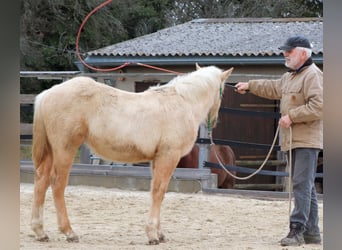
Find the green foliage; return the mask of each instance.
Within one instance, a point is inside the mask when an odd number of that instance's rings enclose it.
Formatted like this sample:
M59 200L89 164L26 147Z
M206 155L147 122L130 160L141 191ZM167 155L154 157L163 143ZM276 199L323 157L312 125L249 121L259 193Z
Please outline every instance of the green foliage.
M77 59L75 52L76 46L75 42L77 33L80 26L85 17L97 6L104 1L94 0L21 0L21 37L20 44L21 70L76 70L74 63ZM96 49L132 38L153 32L165 27L166 20L164 14L173 1L165 0L117 0L99 10L89 18L81 33L79 48L81 53Z
M88 13L96 7L101 2L93 0L25 0L21 0L21 39L20 43L21 61L21 70L76 70L74 63L77 58L75 52L76 45L75 44L76 36L81 23ZM112 13L112 8L104 7L94 14L87 22L82 32L79 47L81 52L85 52L118 42L127 39L127 34L120 21Z
M132 38L154 32L165 27L167 22L166 17L166 13L171 6L173 1L167 0L119 0L114 3L115 7L113 7L113 14L119 18L122 22L123 26L127 32L128 38Z
M174 1L168 0L114 0L109 4L99 10L89 18L82 32L79 47L82 53L103 47L129 39L151 33L163 28L198 18L250 17L302 17L323 16L323 0L266 0L262 1L248 0L178 0ZM21 16L20 22L21 28L20 48L21 70L77 70L73 62L78 60L75 51L75 41L78 30L84 18L97 6L105 0L20 0Z
M198 18L240 18L244 17L248 18L265 17L281 18L286 17L323 17L323 0L266 0L262 1L248 0L178 0L173 2L173 5L167 14L167 20L169 25L175 25Z

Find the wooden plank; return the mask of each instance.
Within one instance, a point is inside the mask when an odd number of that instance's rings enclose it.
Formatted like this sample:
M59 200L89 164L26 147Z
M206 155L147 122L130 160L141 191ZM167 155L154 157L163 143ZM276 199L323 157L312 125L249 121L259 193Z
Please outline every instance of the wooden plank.
M234 185L234 189L252 190L274 190L283 191L283 185L279 184L266 184L260 183L262 184L257 183L251 184L236 184Z
M279 107L279 105L277 104L240 104L240 107L249 108L272 108Z
M259 166L264 162L261 160L236 160L235 163L238 166ZM268 166L285 166L287 165L286 161L282 160L268 160L265 165Z
M151 167L144 167L117 165L102 165L80 164L73 164L69 175L91 175L114 176L123 176L146 177L152 178ZM190 179L205 180L211 178L211 174L210 169L204 169L176 168L172 176L173 179ZM21 161L21 169L27 171L33 172L34 170L32 161Z
M20 134L23 135L32 135L33 128L33 124L29 123L21 123L20 126Z
M20 104L33 104L36 96L35 94L20 94Z
M58 79L62 80L66 78L70 78L75 76L81 73L80 71L20 71L20 77L34 77L40 79Z

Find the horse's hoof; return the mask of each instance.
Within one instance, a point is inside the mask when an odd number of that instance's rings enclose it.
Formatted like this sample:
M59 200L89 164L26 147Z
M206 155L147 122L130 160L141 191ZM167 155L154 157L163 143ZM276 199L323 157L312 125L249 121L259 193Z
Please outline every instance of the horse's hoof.
M49 237L46 235L45 235L41 237L37 237L37 241L44 242L48 242L49 241Z
M157 239L151 239L153 240L149 240L149 245L158 245L159 244L159 240Z
M71 237L67 237L67 242L74 243L78 243L79 241L79 237L76 235L75 235Z
M159 242L161 243L165 243L167 241L165 236L162 234L159 236Z

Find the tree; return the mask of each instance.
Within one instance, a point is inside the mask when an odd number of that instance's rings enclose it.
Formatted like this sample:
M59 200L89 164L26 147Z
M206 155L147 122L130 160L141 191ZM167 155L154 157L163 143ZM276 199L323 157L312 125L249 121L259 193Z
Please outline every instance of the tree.
M21 70L71 70L76 69L74 63L77 58L75 54L75 41L78 30L83 20L87 15L91 11L103 1L97 0L21 0L21 17L20 21L21 27L20 49L21 65ZM89 18L81 34L79 48L82 53L153 32L165 27L166 22L165 13L173 1L167 0L117 0L99 10Z
M160 29L182 23L199 18L222 18L253 17L323 17L323 0L265 0L261 2L253 0L158 0L116 0L98 11L89 19L82 32L79 47L82 53L153 32ZM90 11L105 0L21 0L21 16L20 23L21 27L20 48L21 70L76 70L74 63L77 59L75 52L75 41L77 32L82 21Z
M154 32L160 29L165 28L167 23L166 14L168 10L172 5L173 1L169 0L120 0L115 2L115 6L113 9L113 15L119 18L122 22L124 27L127 32L129 38L133 38Z
M75 51L75 38L80 25L84 17L100 3L94 0L21 0L21 18L20 22L21 28L20 46L21 70L68 70L75 69L74 62L76 60ZM103 8L94 14L94 18L90 18L82 32L80 44L80 51L84 52L124 40L128 38L127 34L121 22L113 15L110 8Z
M293 17L323 17L323 0L266 0L262 1L248 0L178 0L174 2L173 6L168 13L168 25L175 25L199 18L237 18L248 17L252 18L259 17L270 17L274 18Z

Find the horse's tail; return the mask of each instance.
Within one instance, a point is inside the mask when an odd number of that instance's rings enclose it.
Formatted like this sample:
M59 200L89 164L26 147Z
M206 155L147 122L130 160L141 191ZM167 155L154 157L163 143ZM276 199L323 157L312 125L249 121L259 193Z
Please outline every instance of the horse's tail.
M51 150L50 146L46 132L44 121L41 112L42 107L41 104L42 100L44 96L44 92L38 95L37 95L35 100L34 107L33 129L32 155L33 163L34 161L35 168L38 168L41 164L44 159L44 158Z

